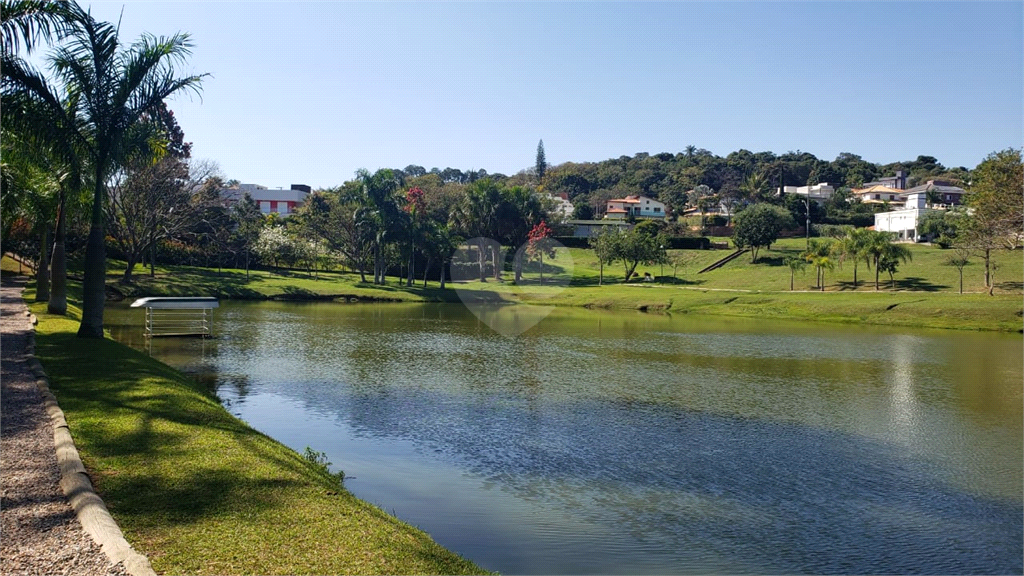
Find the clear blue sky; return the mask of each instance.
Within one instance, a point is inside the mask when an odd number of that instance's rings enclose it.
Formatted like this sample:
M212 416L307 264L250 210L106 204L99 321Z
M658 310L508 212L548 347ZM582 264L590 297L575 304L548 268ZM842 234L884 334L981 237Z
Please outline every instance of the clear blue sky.
M325 188L351 179L356 169L407 166L471 168L511 174L533 165L538 140L544 140L548 163L596 161L641 152L680 152L690 143L723 156L735 150L806 151L828 160L848 151L880 164L932 155L945 165L975 167L989 152L1024 144L1024 2L884 2L467 3L211 2L91 3L95 17L115 22L121 12L121 40L132 42L143 30L159 35L188 31L196 44L187 72L208 72L201 100L182 96L170 101L196 157L218 161L226 177L278 188L297 182Z

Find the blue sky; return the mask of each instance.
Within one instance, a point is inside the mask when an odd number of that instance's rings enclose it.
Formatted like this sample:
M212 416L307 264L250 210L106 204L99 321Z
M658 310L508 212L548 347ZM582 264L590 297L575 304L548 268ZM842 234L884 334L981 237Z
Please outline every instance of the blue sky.
M276 187L302 182L320 188L344 183L358 168L403 167L409 164L513 173L533 165L538 140L544 140L548 163L596 161L641 152L680 152L690 143L723 156L735 150L806 151L828 160L849 151L879 164L933 155L946 165L973 168L990 152L1024 143L1024 2L765 2L572 3L122 2L91 2L94 17L121 22L122 41L131 42L144 30L161 36L187 30L196 44L186 72L209 72L201 98L179 97L170 102L197 157L218 161L226 177Z

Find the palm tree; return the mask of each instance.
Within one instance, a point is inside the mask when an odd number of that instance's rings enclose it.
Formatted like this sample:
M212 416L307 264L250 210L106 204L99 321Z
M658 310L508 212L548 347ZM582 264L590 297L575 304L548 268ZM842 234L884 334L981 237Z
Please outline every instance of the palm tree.
M806 268L807 261L804 259L796 257L786 257L783 262L791 271L791 283L790 290L793 291L794 289L795 271L802 271Z
M75 106L59 112L68 119L65 123L74 133L76 143L86 152L93 186L90 231L86 249L83 289L82 321L78 333L80 337L103 338L103 313L105 281L104 208L107 191L107 180L115 166L141 151L128 147L133 127L137 125L144 113L154 111L165 98L184 90L199 91L204 75L178 76L174 65L184 63L191 52L190 36L180 32L170 37L156 37L146 34L125 50L119 42L116 28L111 24L98 22L87 13L77 10L65 45L59 47L50 59L51 69ZM51 102L52 92L45 85L29 82L24 87L45 101ZM52 113L59 113L51 103Z
M847 260L853 261L853 285L855 291L858 285L858 262L865 257L864 253L871 231L865 228L855 228L848 231L846 235L839 239L839 244L838 248L841 263Z
M14 132L19 134L19 143L30 149L22 151L48 164L50 174L55 177L59 186L54 240L50 265L50 285L46 286L46 268L41 266L37 288L37 299L48 292L48 313L66 314L66 259L64 246L67 197L76 197L81 185L81 165L69 121L76 119L66 111L74 108L75 96L71 96L62 101L56 97L36 70L18 55L21 44L30 55L40 43L49 43L66 37L73 29L76 19L81 17L81 8L72 2L47 0L6 0L1 4L3 48L0 54L3 81L2 110L5 139L9 140ZM10 193L11 189L5 186L5 192Z
M879 283L880 269L879 264L884 258L892 262L901 261L905 263L912 259L912 253L907 246L894 243L891 233L879 231L872 231L866 237L866 241L864 249L864 258L875 267L875 291L880 290Z
M386 244L401 236L404 228L402 224L404 212L401 211L398 192L402 182L392 170L382 169L372 174L366 170L357 171L357 176L362 185L362 192L359 199L361 206L357 209L355 218L361 231L371 247L374 263L374 284L385 284L385 252Z
M804 259L816 267L818 287L820 291L824 291L825 270L832 270L835 266L835 262L834 255L837 250L837 245L836 241L831 239L825 240L814 239L809 241L809 248L803 255Z
M752 203L756 203L762 201L769 188L768 181L762 172L753 172L747 176L740 185L740 190L748 201Z
M489 177L468 185L464 200L454 211L451 218L461 236L476 239L478 248L479 278L481 282L486 282L486 252L489 247L496 261L500 249L496 241L489 239L498 236L498 216L502 200L501 189Z

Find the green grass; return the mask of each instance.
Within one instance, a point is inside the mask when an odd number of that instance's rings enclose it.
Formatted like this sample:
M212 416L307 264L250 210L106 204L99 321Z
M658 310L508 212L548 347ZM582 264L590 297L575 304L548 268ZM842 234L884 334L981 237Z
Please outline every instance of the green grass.
M428 535L355 498L321 467L233 417L194 381L145 355L110 340L78 339L75 308L67 318L45 314L45 303L31 305L39 319L36 354L44 366L94 484L132 545L150 559L157 573L202 574L481 573L481 568L434 543Z
M127 286L119 283L124 264L110 262L109 284L127 297L179 295L258 299L350 299L416 302L429 301L458 303L466 294L487 301L528 302L537 304L783 318L830 322L888 324L955 329L1021 331L1024 260L1019 251L994 253L995 273L995 296L988 296L984 288L983 265L976 257L964 272L964 295L958 294L958 274L956 268L943 264L951 251L923 245L910 245L914 259L900 266L894 290L885 274L880 279L880 291L875 290L873 273L863 261L857 265L858 283L854 287L852 262L826 273L824 293L815 286L816 273L812 267L794 277L794 291L790 291L790 269L782 263L786 257L799 255L805 248L804 238L782 239L768 250L761 250L757 264L746 254L717 270L698 275L698 271L732 252L728 250L680 251L691 259L674 274L671 266L639 266L636 271L641 277L646 271L660 280L654 283L623 282L624 271L620 262L604 267L604 285L598 286L599 265L591 250L571 249L546 264L548 284L539 285L537 271L529 270L521 286L491 281L451 284L443 291L433 279L427 288L400 286L396 278L389 276L386 287L360 282L358 274L345 272L319 273L319 280L299 271L252 271L247 282L244 271L172 266L159 267L153 279L141 266L136 268L136 283ZM570 284L564 291L551 283Z

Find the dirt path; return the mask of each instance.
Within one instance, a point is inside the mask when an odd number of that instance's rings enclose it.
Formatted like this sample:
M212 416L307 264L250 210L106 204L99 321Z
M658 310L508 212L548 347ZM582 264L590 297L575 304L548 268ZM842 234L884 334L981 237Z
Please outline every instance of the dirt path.
M0 415L0 558L0 574L127 574L121 565L112 565L100 548L84 531L68 501L59 486L60 473L56 459L53 430L27 361L28 336L32 329L21 294L26 278L5 276L0 281Z

